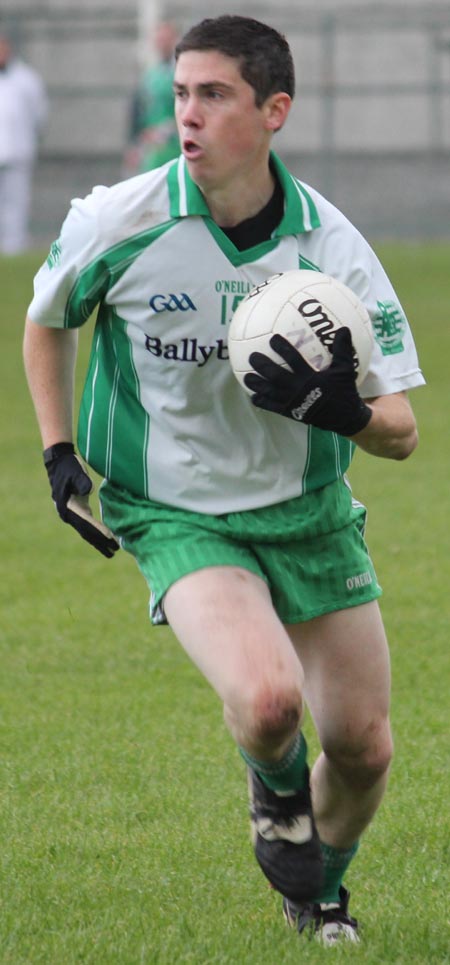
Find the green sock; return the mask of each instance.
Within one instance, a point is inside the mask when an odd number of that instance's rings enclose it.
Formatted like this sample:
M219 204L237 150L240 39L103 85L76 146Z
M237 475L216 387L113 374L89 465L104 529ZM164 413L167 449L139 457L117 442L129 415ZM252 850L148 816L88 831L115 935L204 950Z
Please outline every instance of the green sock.
M239 748L241 755L249 766L258 774L265 785L276 793L283 794L291 794L304 787L307 779L306 759L307 755L307 746L306 741L302 733L299 731L284 757L275 763L262 762L254 758L243 748Z
M342 884L342 880L347 869L359 846L359 842L357 842L350 848L346 850L337 849L321 842L321 846L324 869L324 882L320 894L314 900L319 903L339 903L339 890Z

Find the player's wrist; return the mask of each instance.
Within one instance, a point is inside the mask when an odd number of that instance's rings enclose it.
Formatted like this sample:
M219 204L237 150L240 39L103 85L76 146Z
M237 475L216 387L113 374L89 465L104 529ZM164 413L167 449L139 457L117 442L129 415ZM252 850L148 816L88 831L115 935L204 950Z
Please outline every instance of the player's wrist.
M61 442L52 445L43 450L43 455L44 465L47 466L59 457L75 453L75 448L73 442Z
M364 430L368 425L373 415L373 411L361 398L361 403L358 409L341 432L341 434L347 437L352 438Z

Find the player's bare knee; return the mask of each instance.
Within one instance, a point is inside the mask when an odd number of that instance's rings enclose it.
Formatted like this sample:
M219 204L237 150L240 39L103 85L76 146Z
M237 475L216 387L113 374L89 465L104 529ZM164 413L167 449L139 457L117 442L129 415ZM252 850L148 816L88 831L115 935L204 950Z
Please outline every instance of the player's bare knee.
M279 746L296 733L300 725L302 714L302 700L300 692L293 688L276 690L270 687L263 687L254 694L250 712L248 724L252 743L256 746L267 748Z
M388 773L393 753L393 744L390 730L388 724L370 726L361 737L350 739L344 743L330 742L324 746L324 752L332 767L346 784L364 790L368 790L379 782Z

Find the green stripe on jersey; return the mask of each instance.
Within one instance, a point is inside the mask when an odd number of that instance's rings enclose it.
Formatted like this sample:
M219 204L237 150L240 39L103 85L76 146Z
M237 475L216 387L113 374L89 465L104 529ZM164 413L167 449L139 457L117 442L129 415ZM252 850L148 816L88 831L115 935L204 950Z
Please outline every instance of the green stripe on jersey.
M308 454L303 474L303 487L302 492L305 494L324 487L332 482L338 477L344 476L350 465L355 446L349 439L332 432L325 432L309 425L308 430Z
M299 195L304 213L304 230L307 231L320 227L321 224L317 209L313 201L311 196L302 183L297 178L292 178ZM305 209L305 203L306 205L306 212Z
M321 226L321 223L317 208L305 185L292 175L276 155L272 151L271 160L282 187L285 197L285 213L279 225L274 234L277 237L288 234L296 234L308 232Z
M311 270L315 271L320 272L321 270L317 265L310 261L301 254L299 256L299 269L304 270Z
M200 190L190 177L184 157L180 156L172 165L169 170L167 180L170 202L170 213L172 218L177 218L195 215L206 217L210 216L209 208L203 195Z
M100 301L104 298L110 288L115 284L134 261L147 247L177 223L173 219L141 233L104 251L81 271L69 295L65 311L64 328L77 328L86 321Z
M78 445L81 453L88 463L101 475L121 479L122 484L134 491L148 493L147 451L150 423L150 418L141 404L139 380L135 369L132 352L132 345L127 332L127 322L117 316L112 309L103 304L99 312L80 410L78 430ZM130 452L141 453L140 459L128 457ZM130 393L130 385L134 385L134 393Z

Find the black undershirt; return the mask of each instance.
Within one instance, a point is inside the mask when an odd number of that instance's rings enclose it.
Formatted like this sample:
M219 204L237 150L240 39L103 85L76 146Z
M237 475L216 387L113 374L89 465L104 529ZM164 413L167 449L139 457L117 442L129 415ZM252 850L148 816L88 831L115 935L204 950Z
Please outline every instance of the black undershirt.
M220 227L237 249L243 251L271 238L273 232L280 222L284 212L284 197L280 182L276 180L274 191L268 203L254 216L243 221L232 227Z

